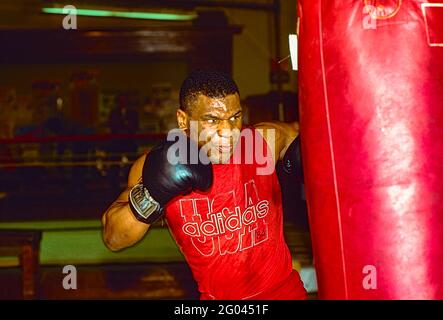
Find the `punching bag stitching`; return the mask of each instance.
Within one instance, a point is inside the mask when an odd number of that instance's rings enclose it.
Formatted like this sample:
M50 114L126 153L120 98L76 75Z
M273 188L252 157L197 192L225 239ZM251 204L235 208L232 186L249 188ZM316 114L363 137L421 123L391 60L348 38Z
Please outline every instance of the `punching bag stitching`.
M342 261L344 281L345 293L345 299L348 299L348 293L347 276L345 260L344 252L342 227L341 220L341 216L340 205L337 182L336 168L335 163L335 159L333 149L332 133L330 121L329 106L328 96L326 84L326 80L325 67L323 47L322 20L322 1L320 0L318 7L319 15L318 13L319 29L319 42L320 54L322 73L323 91L325 100L325 109L327 122L328 134L329 145L331 156L331 161L333 177L337 211L338 215L338 222L340 241L341 256Z
M438 7L436 8L441 8L443 7L443 3L422 3L421 6L422 13L424 21L424 23L426 34L428 45L431 47L442 47L443 45L443 43L432 43L431 39L430 32L428 24L426 12L426 8L433 8Z

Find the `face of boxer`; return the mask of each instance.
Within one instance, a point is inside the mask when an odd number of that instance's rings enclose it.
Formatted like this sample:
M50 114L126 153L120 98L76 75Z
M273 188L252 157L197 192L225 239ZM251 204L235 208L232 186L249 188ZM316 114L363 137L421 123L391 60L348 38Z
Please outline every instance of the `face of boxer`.
M242 125L242 110L238 93L225 96L226 97L214 98L208 97L202 94L198 95L192 108L187 113L179 109L177 114L178 118L179 127L185 131L194 141L198 137L198 142L199 146L208 149L208 155L212 163L225 163L229 160L238 141ZM192 130L196 130L198 134L193 135Z

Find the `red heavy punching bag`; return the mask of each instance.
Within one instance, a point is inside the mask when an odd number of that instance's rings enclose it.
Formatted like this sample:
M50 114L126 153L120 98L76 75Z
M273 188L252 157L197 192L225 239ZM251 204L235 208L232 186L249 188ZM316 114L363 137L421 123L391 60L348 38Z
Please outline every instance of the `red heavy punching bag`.
M299 83L302 150L310 224L320 299L443 299L443 1L387 0L299 0Z

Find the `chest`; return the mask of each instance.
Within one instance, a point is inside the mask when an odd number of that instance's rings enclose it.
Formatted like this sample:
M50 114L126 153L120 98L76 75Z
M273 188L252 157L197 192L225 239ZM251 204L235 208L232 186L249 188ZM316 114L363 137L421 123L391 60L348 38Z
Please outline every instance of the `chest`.
M168 219L178 222L182 222L199 220L204 221L219 219L225 219L234 214L242 216L246 212L251 212L247 216L251 215L251 219L255 220L266 214L270 207L281 204L281 193L280 188L276 174L258 175L254 165L214 165L214 179L213 184L209 190L205 192L200 192L196 191L174 200L167 208L168 214Z

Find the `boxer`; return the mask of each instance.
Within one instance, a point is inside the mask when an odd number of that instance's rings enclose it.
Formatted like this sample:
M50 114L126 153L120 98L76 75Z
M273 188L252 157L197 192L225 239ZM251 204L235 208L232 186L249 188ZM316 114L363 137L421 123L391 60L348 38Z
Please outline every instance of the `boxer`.
M105 212L102 219L104 241L109 250L117 251L135 244L142 238L157 219L164 218L175 240L191 269L202 299L224 300L229 299L280 300L306 299L306 292L298 273L292 269L292 258L283 234L283 217L280 185L275 170L263 170L264 160L254 156L251 162L250 154L255 155L262 149L264 157L271 160L273 167L278 160L291 157L285 150L292 150L298 134L298 123L268 122L246 127L242 125L242 110L238 87L228 75L214 71L197 71L190 74L183 82L180 92L180 106L177 112L178 132L173 139L166 139L135 161L130 170L127 187ZM172 162L173 157L184 150L176 146L185 146L184 155ZM254 136L252 141L244 138Z

